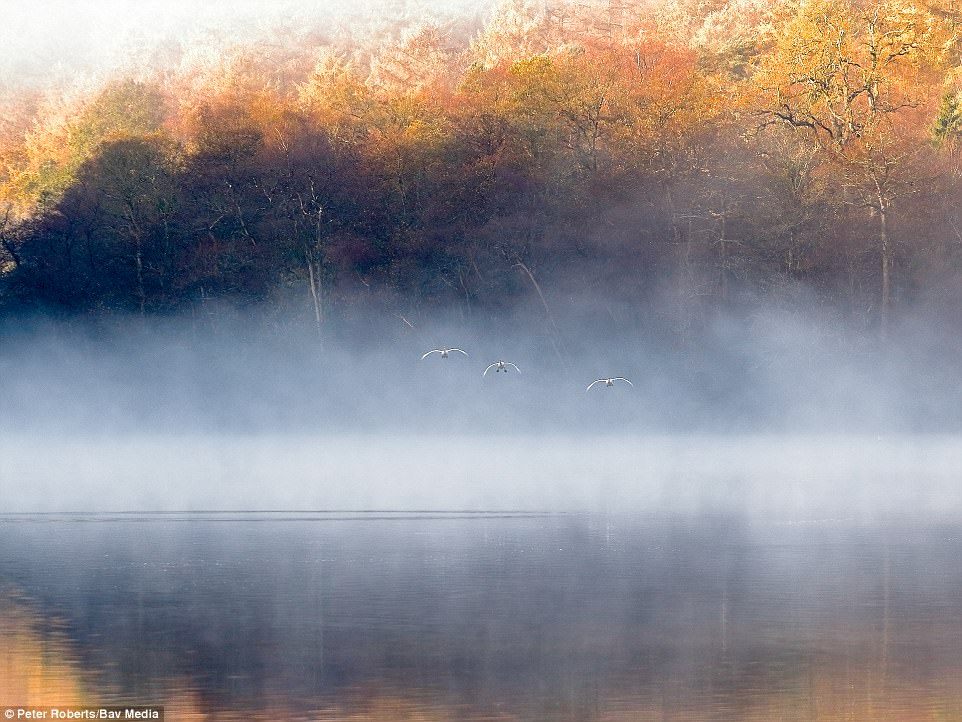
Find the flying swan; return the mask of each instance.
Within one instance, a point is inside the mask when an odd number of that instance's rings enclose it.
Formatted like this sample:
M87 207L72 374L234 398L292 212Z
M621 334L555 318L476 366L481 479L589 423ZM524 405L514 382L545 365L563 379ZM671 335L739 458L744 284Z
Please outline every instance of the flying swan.
M519 367L513 363L499 360L487 366L482 375L485 376L493 368L495 368L495 373L503 371L507 374L509 370L508 367L513 367L518 373L522 373Z
M459 352L467 356L469 355L466 352L459 348L443 348L441 349L435 349L428 352L422 355L421 360L423 360L429 356L434 353L439 353L442 358L448 358L451 352Z
M614 386L614 382L620 380L626 382L629 386L633 386L632 382L628 379L624 377L613 377L609 378L604 378L593 381L586 389L586 394L594 385L603 383L606 387L610 387Z

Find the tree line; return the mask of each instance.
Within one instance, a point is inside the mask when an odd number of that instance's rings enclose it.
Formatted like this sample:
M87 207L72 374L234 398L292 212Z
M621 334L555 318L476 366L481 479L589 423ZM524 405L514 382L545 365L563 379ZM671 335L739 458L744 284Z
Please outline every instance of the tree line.
M505 0L470 41L428 21L409 27L374 48L294 48L279 56L273 45L240 48L203 77L184 72L113 80L57 112L24 108L3 126L0 144L0 305L10 313L37 310L52 314L174 313L215 301L295 304L321 328L330 316L373 306L409 317L430 309L455 307L468 314L500 313L533 298L549 312L554 298L606 297L640 309L666 309L683 333L722 309L815 302L885 336L895 314L921 304L950 313L962 298L962 191L959 15L952 7L911 0L817 0L637 3L620 0L552 4Z

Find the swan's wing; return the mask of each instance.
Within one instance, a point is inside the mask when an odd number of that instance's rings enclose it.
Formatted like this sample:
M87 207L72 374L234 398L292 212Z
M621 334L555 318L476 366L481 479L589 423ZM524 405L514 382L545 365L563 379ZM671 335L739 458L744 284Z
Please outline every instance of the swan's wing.
M519 367L515 364L510 362L508 362L504 365L513 367L518 373L522 373Z
M611 380L622 380L626 382L631 386L633 386L633 383L628 379L624 377L615 377Z
M422 355L421 360L423 360L430 355L434 353L442 353L439 349L435 349L435 350L430 351Z
M606 379L599 379L597 380L592 382L586 389L586 393L595 385L599 383L604 383Z
M497 362L491 364L483 371L483 376L486 376L487 372L492 368L496 366L497 366Z
M459 348L451 348L447 350L450 352L456 351L468 356L468 354L463 350Z

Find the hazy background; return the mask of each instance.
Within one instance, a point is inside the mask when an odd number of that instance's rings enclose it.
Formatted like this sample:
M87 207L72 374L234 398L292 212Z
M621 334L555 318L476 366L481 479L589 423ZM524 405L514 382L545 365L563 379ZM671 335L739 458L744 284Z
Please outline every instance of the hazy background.
M215 55L227 45L260 41L268 38L292 44L299 42L348 42L351 36L360 41L372 33L383 33L429 17L439 20L462 18L477 25L494 4L491 0L272 0L211 0L199 4L185 0L62 0L1 0L0 5L3 21L0 27L0 75L4 92L33 87L68 87L121 72L152 72L158 66L173 70L193 54Z

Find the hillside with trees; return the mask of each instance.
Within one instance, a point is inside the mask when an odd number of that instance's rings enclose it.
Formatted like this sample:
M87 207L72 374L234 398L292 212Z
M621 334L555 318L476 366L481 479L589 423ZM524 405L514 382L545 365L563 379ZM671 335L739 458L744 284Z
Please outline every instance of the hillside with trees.
M535 299L609 298L645 314L665 314L683 336L721 311L816 304L883 338L896 317L921 308L950 317L962 302L962 85L958 13L952 5L906 0L709 0L546 2L504 0L479 27L467 20L418 21L358 38L275 38L223 48L211 57L116 77L55 103L27 91L6 103L0 139L0 306L7 315L38 312L56 316L185 313L211 302L290 305L319 326L362 307L413 318L432 310L456 308L469 315L499 314Z

